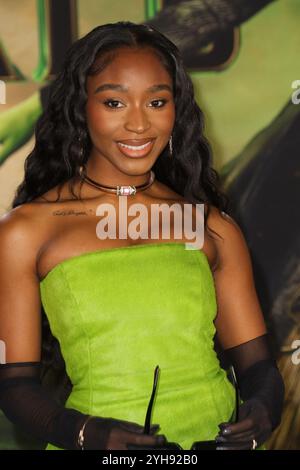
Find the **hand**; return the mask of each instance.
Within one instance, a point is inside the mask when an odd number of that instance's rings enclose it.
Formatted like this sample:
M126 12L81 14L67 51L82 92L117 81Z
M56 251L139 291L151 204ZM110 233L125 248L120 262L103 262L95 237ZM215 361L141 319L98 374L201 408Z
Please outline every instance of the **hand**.
M133 423L125 421L118 421L116 420L115 424L112 428L107 442L107 449L112 450L126 450L142 448L150 449L163 444L166 440L165 436L161 435L156 436L152 435L159 430L159 425L152 425L150 429L150 436L143 433L144 429L143 426Z
M221 423L219 426L220 432L216 438L217 446L217 450L248 450L253 448L253 443L256 443L258 447L263 444L268 438L271 435L272 429L271 421L265 405L257 399L253 398L244 402L239 408L239 421L236 423Z
M162 435L154 435L159 429L159 424L152 425L150 429L150 434L144 434L144 427L138 424L127 421L118 420L111 418L95 417L87 423L85 434L85 448L88 450L129 450L131 446L137 446L137 448L154 448L165 443L167 439Z

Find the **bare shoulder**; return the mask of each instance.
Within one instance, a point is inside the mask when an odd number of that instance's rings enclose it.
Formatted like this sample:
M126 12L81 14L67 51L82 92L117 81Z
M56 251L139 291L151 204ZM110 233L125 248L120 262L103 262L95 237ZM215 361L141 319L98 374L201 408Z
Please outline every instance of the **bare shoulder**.
M37 226L45 217L48 211L53 205L45 203L41 201L36 200L31 202L25 203L14 208L4 214L0 218L0 231L2 232L8 230L16 230L19 228L27 232L27 231L34 230Z
M205 210L208 214L207 220L209 227L218 232L219 231L223 234L226 239L231 236L238 236L243 234L238 224L234 219L234 218L225 212L221 210L215 206L209 205L209 213L208 210L208 205L205 203Z
M9 262L16 263L19 265L25 264L34 270L37 252L39 248L41 239L41 219L37 210L34 204L24 204L11 210L0 217L0 255L2 263Z
M8 234L12 234L20 229L24 230L28 225L28 224L32 219L32 217L35 211L31 204L23 204L19 206L12 209L4 214L0 218L0 233L2 237Z
M214 206L210 205L209 216L208 214L207 223L208 227L214 231L217 235L214 234L214 241L217 248L220 260L227 263L231 261L234 262L238 260L241 264L245 263L248 264L250 255L249 254L248 246L241 228L240 227L233 217Z

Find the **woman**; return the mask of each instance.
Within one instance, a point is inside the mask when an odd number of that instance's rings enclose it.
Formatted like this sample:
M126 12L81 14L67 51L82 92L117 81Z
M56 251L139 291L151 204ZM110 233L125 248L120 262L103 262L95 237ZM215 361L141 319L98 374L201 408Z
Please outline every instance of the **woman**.
M264 443L280 421L283 395L282 379L267 346L265 325L254 287L249 254L241 230L226 212L226 198L218 188L218 175L212 168L209 146L203 135L203 116L194 99L193 87L176 46L156 30L128 22L99 26L72 46L62 72L53 84L49 106L37 124L35 147L27 159L24 180L17 191L12 210L2 218L0 234L1 283L1 338L6 344L6 362L0 369L0 405L7 416L28 432L48 442L47 449L127 449L131 446L157 446L173 440L187 450L194 441L217 439L218 448L253 449ZM120 185L130 213L133 203L150 210L159 203L183 208L186 203L192 204L193 223L197 217L196 203L205 206L205 234L202 249L185 250L188 236L164 238L162 224L158 224L159 234L154 243L149 234L153 220L140 238L121 236L109 227L107 239L97 216L114 207L118 229L124 221L118 189ZM65 404L56 402L40 381L40 366L50 366L52 370L65 364L71 390ZM235 407L234 390L218 360L213 345L214 333L236 369L243 402L237 424L229 423ZM151 391L153 371L158 364L161 372L152 418L154 424L149 434L144 433L143 423ZM43 337L43 353L41 358L41 302L45 310ZM174 229L174 220L168 228Z

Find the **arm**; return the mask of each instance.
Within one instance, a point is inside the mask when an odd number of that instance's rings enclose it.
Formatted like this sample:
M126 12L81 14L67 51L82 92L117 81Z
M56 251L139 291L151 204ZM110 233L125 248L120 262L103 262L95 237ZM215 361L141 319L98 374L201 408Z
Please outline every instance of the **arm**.
M68 409L57 403L43 387L40 381L41 341L41 324L39 282L36 272L36 255L38 251L38 238L40 232L33 219L20 207L0 219L0 294L1 298L0 311L0 339L5 342L6 348L5 364L0 364L0 405L5 415L26 432L39 439L64 449L79 449L78 436L88 416L74 409ZM127 444L154 445L164 440L164 436L143 435L143 427L137 424L108 418L93 417L86 424L84 432L84 449L127 449ZM157 426L153 426L152 431L157 431Z
M267 331L260 305L257 296L254 281L250 255L243 234L234 220L227 215L222 216L217 209L213 208L208 225L220 235L223 239L215 238L219 256L219 265L214 274L218 310L215 322L218 340L235 369L243 403L240 410L240 418L237 424L222 423L220 441L230 445L238 441L238 446L229 448L251 448L253 439L259 444L264 443L279 423L283 405L284 391L283 382L267 341Z

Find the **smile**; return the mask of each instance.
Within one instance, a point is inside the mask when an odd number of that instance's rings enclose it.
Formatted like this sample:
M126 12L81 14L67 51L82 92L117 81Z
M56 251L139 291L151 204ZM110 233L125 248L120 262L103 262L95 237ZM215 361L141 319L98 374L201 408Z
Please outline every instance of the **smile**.
M129 148L135 150L139 150L143 149L147 147L151 141L148 142L143 145L139 146L132 146L121 143L118 144L121 146L125 146L123 147Z
M154 139L142 145L137 146L133 145L128 145L120 142L116 142L120 150L124 155L132 157L146 156L152 149L155 140Z

